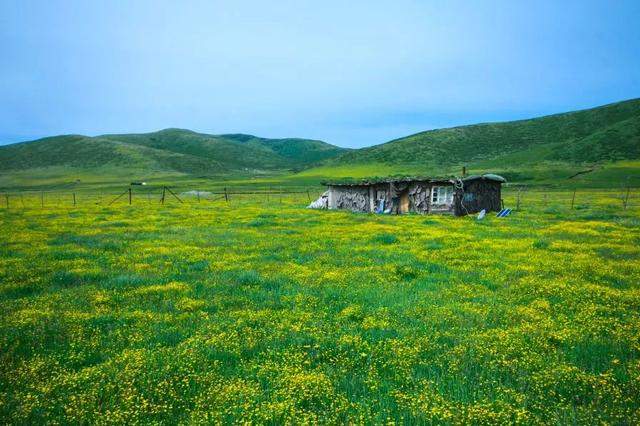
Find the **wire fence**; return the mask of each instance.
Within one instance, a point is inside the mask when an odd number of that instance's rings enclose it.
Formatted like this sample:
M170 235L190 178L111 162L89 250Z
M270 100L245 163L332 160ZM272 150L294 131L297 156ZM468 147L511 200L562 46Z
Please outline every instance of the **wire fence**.
M7 209L34 208L76 207L91 205L96 206L119 206L162 205L176 203L185 204L223 202L282 202L307 204L320 195L324 189L317 187L259 187L220 187L205 189L194 189L175 186L143 186L131 185L120 190L108 189L103 190L87 189L70 190L66 189L8 191L0 192L0 207Z
M608 189L580 188L561 189L555 188L551 189L519 186L503 187L502 195L503 203L516 211L522 210L539 211L578 211L582 210L603 211L640 211L640 193L639 188L629 187L624 187Z
M226 203L230 205L258 203L264 206L284 203L302 207L306 206L318 197L326 188L318 186L281 187L277 186L258 187L244 186L213 187L205 189L194 189L190 187L162 185L146 186L130 185L119 189L113 188L103 190L89 189L65 189L9 191L0 192L0 208L5 210L28 209L77 208L85 206L123 207L132 206L161 206L177 204L188 205L199 205ZM615 189L564 189L518 186L504 186L502 190L502 204L516 211L532 211L611 210L633 211L640 209L640 188L630 187L623 187Z

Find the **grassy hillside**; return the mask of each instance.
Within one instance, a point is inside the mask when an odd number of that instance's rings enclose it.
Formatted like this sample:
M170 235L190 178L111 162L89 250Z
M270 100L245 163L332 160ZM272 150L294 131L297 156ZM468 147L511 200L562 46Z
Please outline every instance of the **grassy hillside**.
M0 147L0 186L8 186L17 175L63 180L75 180L79 175L100 176L106 179L115 176L123 176L134 179L163 176L227 176L241 173L254 175L271 171L300 170L316 162L338 155L346 150L320 141L300 139L269 139L246 135L208 135L180 129L167 129L158 132L139 134L105 135L94 137L78 135L64 135Z
M336 157L351 150L334 146L321 141L295 138L273 139L260 138L252 135L236 134L221 135L227 139L246 144L248 146L264 148L273 151L283 158L296 162L302 167L327 159Z
M480 124L428 131L391 141L387 143L350 152L328 162L320 168L307 171L303 175L345 175L345 167L353 167L356 172L345 176L355 176L364 169L394 171L399 173L418 172L441 174L460 171L461 166L465 165L472 170L493 170L502 171L516 178L534 179L546 177L567 177L587 166L606 165L623 160L640 160L640 98L592 109L512 122Z
M320 141L303 139L269 139L243 134L209 135L181 129L167 129L152 133L107 135L89 137L76 135L60 136L0 147L0 188L55 186L80 179L84 182L119 182L140 179L162 179L173 184L176 180L245 179L250 176L254 184L277 185L317 185L322 179L340 177L364 177L409 174L436 175L459 174L463 165L472 173L492 171L504 174L510 182L546 185L604 187L625 185L640 186L640 98L591 109L513 122L478 124L423 132L376 146L355 150L344 149Z
M447 165L490 161L496 164L509 164L513 158L531 164L547 161L564 161L574 163L591 163L604 161L640 159L640 98L587 110L567 113L520 121L471 125L423 132L383 144L347 153L336 160L337 164L379 163L396 164L440 164Z
M279 169L300 169L319 161L339 155L347 150L319 141L293 138L283 139L270 139L241 134L219 135L209 135L181 129L166 129L153 133L139 134L107 135L99 136L101 138L128 143L180 154L215 160L219 168L224 170L259 169L268 170Z

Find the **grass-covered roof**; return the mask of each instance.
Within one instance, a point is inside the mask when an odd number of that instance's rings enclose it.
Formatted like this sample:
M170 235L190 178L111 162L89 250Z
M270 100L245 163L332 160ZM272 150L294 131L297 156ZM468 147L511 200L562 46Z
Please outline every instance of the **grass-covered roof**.
M322 184L326 186L365 186L386 183L413 182L447 183L453 183L460 178L463 181L470 181L480 179L492 180L504 183L507 180L496 174L484 174L482 175L473 175L462 178L454 176L442 177L410 176L401 176L375 177L360 179L350 179L348 178L339 180L323 181Z

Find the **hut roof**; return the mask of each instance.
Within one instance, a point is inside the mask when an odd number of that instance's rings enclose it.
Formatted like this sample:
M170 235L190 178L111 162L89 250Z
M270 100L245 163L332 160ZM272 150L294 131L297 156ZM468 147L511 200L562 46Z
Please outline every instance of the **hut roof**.
M482 180L490 180L505 183L507 182L505 178L499 175L490 173L486 173L488 174L478 175L473 175L463 178L462 177L462 181L468 181L481 179Z
M462 178L452 176L448 177L435 177L413 176L389 177L376 177L357 180L353 179L346 179L338 181L326 181L320 182L326 186L365 186L383 183L417 182L442 183L455 183L459 179L464 182L476 180L491 180L503 183L506 182L506 179L496 174L484 174L482 175L473 175Z

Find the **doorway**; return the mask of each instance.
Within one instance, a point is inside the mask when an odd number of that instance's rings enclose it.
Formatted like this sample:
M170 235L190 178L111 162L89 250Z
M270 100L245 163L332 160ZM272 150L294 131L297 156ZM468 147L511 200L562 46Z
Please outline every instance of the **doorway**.
M408 213L409 211L409 195L408 190L401 192L400 196L399 213L401 214Z

